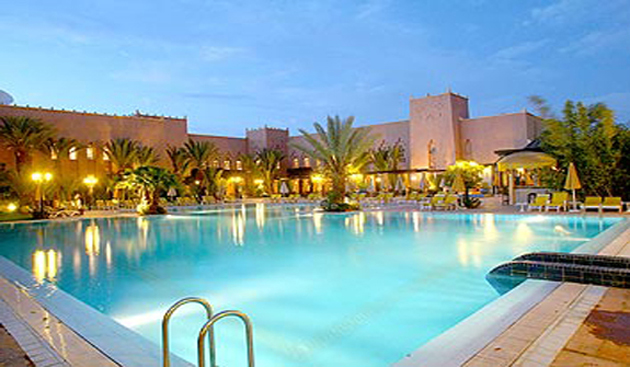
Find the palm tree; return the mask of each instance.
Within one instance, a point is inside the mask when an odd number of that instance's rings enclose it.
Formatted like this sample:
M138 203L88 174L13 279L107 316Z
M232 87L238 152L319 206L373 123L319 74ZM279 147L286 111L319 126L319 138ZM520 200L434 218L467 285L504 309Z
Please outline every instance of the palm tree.
M121 187L136 189L139 194L147 203L148 207L142 210L142 214L162 214L166 213L166 209L160 206L159 199L161 194L177 184L176 176L164 168L151 166L142 166L132 171L128 171L123 175L123 179L120 183Z
M62 137L57 139L51 137L40 147L40 151L50 157L55 156L55 164L57 172L60 172L62 163L65 159L69 158L70 151L73 149L78 150L85 148L85 145L81 143L77 140L72 138L68 138Z
M201 171L201 176L203 180L205 189L206 191L206 195L210 195L218 199L220 198L221 194L221 189L224 182L223 176L223 170L219 168L215 167L208 167Z
M312 135L300 128L300 131L308 146L295 145L295 147L311 157L312 161L321 161L324 172L328 175L332 182L332 194L328 199L333 203L342 203L345 197L346 181L348 175L359 171L368 161L368 153L373 144L374 139L370 134L369 128L353 128L354 117L350 116L343 121L337 116L333 118L329 116L327 120L327 129L318 123L314 123L316 134Z
M383 143L377 148L369 150L369 159L376 171L382 172L398 170L398 164L404 159L404 147L399 141L391 145L386 145ZM397 175L390 173L387 177L387 186L391 187Z
M140 146L140 144L137 148L135 166L136 168L141 167L147 166L151 166L159 162L160 157L153 147L145 146Z
M183 148L171 146L167 146L166 152L171 164L172 172L176 175L181 179L187 174L190 165L190 161L187 157L186 151Z
M114 173L119 174L127 169L132 169L137 161L139 143L137 141L125 138L120 138L116 139L113 139L105 144L105 152L114 167Z
M192 169L202 170L211 166L211 161L218 156L218 148L213 143L204 141L195 141L190 139L185 143L183 148L189 161Z
M52 127L38 119L22 116L6 116L0 118L0 138L2 138L2 143L7 149L12 151L15 157L16 171L21 172L24 165L32 159L31 152L40 149L48 139L52 138L56 133Z
M260 173L263 178L266 191L269 195L273 193L273 184L280 169L280 163L285 157L284 153L276 149L271 149L265 148L256 153L255 161Z
M258 166L256 163L256 156L249 154L240 154L237 159L241 161L242 169L245 174L244 181L244 185L245 191L248 196L253 196L254 192L255 192L254 181L259 174Z

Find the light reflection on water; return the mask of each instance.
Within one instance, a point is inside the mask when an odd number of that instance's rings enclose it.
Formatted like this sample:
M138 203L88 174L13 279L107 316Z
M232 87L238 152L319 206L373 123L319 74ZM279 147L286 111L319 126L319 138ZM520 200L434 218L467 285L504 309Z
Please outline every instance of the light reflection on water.
M484 280L485 273L494 266L525 252L542 250L570 251L615 222L611 219L571 217L469 215L379 211L328 215L301 208L266 207L263 203L252 206L188 215L136 218L103 219L0 226L0 254L31 271L39 282L52 282L81 300L111 316L154 341L159 342L159 321L165 309L180 297L195 295L209 298L218 308L242 309L253 317L255 327L257 358L261 366L305 366L342 365L346 367L376 367L390 364L497 297L496 292ZM185 310L173 325L173 349L194 361L194 341L189 330L198 330L199 314ZM221 330L220 364L237 366L241 361L242 334L240 329L227 326Z

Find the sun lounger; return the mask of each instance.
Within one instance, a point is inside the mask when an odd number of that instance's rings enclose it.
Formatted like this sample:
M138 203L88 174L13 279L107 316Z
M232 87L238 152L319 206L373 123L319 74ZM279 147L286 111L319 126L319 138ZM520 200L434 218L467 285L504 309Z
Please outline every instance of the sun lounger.
M621 213L623 209L622 200L621 202L621 197L605 197L601 205L601 211L610 210L617 210Z
M556 209L556 211L560 211L561 209L565 211L567 210L567 206L568 194L567 192L557 192L552 194L552 196L551 200L546 206L546 211L548 211L552 209Z
M434 195L436 196L431 197L429 201L422 202L420 203L421 207L421 209L434 209L438 207L445 199L445 195Z
M534 209L538 209L539 211L543 211L543 210L546 206L547 205L549 200L548 195L537 195L533 202L528 205L528 211L532 211Z
M455 195L447 195L442 201L438 201L431 207L434 209L455 210L459 207L457 205L458 197Z
M584 202L581 206L582 210L586 211L590 209L594 209L598 211L600 211L601 207L602 199L601 197L594 197L590 196L592 197L586 197Z

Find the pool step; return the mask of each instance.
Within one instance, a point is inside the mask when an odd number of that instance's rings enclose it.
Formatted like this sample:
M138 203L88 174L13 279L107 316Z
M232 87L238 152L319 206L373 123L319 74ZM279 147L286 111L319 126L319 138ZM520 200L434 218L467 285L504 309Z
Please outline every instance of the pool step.
M507 292L527 279L538 279L556 281L563 281L623 288L630 288L630 258L598 255L549 252L537 252L520 255L513 260L499 265L492 269L486 276L487 281L501 294Z
M170 367L169 332L169 326L170 320L174 313L183 305L193 303L201 305L206 311L207 320L203 325L198 334L197 344L198 348L198 367L205 367L205 340L207 335L209 342L210 367L217 367L216 358L216 351L214 331L214 325L221 319L233 317L240 319L244 323L246 337L247 351L248 367L255 367L253 345L253 327L250 318L244 313L234 310L230 310L224 311L214 314L212 305L207 300L197 297L186 297L178 301L170 307L164 315L162 321L162 337L163 367Z

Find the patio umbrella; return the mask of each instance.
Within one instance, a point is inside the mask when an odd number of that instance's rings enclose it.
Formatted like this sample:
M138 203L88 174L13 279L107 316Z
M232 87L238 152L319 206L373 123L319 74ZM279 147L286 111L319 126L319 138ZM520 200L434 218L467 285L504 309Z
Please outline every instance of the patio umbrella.
M282 195L286 195L289 194L290 191L288 186L287 186L286 182L283 181L280 188L280 192Z
M167 195L167 196L172 197L173 197L177 195L177 192L175 188L173 187L172 187L168 190Z
M422 172L421 177L419 184L419 187L421 191L425 191L425 188L427 184L426 180L426 176L424 172L423 174Z
M460 192L464 192L466 189L464 181L462 176L461 173L457 173L453 182L452 186L452 190L456 193Z
M404 191L405 190L405 186L401 175L398 175L397 180L395 186L395 191L400 192Z
M575 166L573 162L569 163L568 173L566 179L564 188L572 191L573 205L574 210L577 207L575 190L582 188Z
M369 185L367 189L368 192L370 193L374 193L376 191L375 186L374 179L373 177L369 179Z

